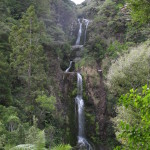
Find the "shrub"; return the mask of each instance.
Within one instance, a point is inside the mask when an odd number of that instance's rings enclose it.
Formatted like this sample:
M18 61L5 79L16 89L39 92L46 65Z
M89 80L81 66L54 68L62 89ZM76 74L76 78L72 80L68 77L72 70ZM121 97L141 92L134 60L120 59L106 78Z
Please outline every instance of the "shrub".
M117 58L119 55L119 53L127 49L128 45L127 47L127 44L122 44L116 40L117 41L115 41L109 45L109 47L107 49L107 53L110 57L115 58Z
M115 62L113 63L112 64L108 72L107 77L107 83L106 83L109 90L115 95L119 96L124 93L126 93L129 89L134 88L134 89L141 86L145 84L149 81L149 65L150 57L149 59L150 53L150 49L149 42L146 43L132 49L129 53L122 56Z
M142 92L140 93L137 92L137 90L130 90L130 93L121 96L120 100L121 106L118 107L118 113L117 117L113 119L113 121L116 125L117 132L118 131L116 135L119 140L123 145L121 149L127 149L131 150L131 149L135 150L140 149L144 150L148 150L150 146L149 140L150 140L150 115L150 108L149 110L150 103L149 98L150 100L150 91L147 85L145 87L144 85ZM117 150L118 149L119 150L119 147L115 149Z

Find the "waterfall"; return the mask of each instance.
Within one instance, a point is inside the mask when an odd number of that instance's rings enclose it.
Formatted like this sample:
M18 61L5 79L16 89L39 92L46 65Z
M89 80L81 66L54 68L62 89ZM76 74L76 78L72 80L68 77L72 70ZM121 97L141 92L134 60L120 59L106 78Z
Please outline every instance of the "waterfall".
M81 22L79 18L78 20L79 24L79 28L78 35L76 42L76 45L80 45L80 41L82 33L82 20ZM86 41L87 29L90 21L88 19L84 19L83 17L84 24L85 22L85 27L84 40L84 45Z
M77 96L75 100L78 107L78 137L84 137L84 102L82 98L82 77L78 72L77 74L77 86L78 92ZM79 143L79 140L78 141Z
M70 65L69 66L65 71L65 72L69 72L70 69L72 65L72 61L70 61Z
M75 99L76 105L77 103L78 113L78 144L87 148L87 150L92 150L92 147L91 146L86 139L85 136L84 129L85 131L84 120L84 102L82 98L83 85L82 84L82 77L78 72L77 75L77 92L78 92L76 97Z
M80 40L82 32L82 21L81 23L80 19L78 19L79 25L78 37L77 38L76 45L80 45Z
M88 150L93 150L93 149L87 140L85 134L85 126L84 109L84 102L82 94L83 94L83 90L82 77L79 72L78 74L77 72L77 95L75 99L75 103L76 105L75 110L75 114L77 114L78 122L78 145L82 150L82 148L86 148ZM82 18L84 19L80 20L82 19L78 19L79 25L78 38L77 36L76 45L73 47L80 49L83 45L80 45L80 41L82 33L82 22L85 23L85 27L86 27L84 35L84 43L85 45L86 39L86 34L89 22L91 22L87 19ZM65 72L69 72L70 69L72 65L72 61L70 61L70 65L69 66L66 70Z
M84 40L84 45L86 41L86 37L87 29L89 24L89 20L87 19L83 19L85 22L86 30L85 28Z

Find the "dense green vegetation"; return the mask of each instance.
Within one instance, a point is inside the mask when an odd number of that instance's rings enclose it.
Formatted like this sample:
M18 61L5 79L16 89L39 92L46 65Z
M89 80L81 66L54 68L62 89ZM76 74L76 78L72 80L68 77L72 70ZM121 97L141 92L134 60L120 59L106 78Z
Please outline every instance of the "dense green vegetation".
M77 17L89 18L90 22L87 32L87 39L83 53L82 59L75 64L75 71L81 71L83 78L83 97L85 101L85 106L86 132L88 140L98 149L103 146L109 149L113 149L118 150L122 149L129 150L150 150L150 92L149 88L150 76L150 24L150 4L149 0L108 0L100 1L96 0L86 1L77 6L69 0L2 0L0 2L0 104L0 150L8 150L31 149L40 150L44 149L61 150L68 150L75 146L77 141L76 117L74 113L74 99L77 93L76 84L76 78L74 74L65 76L63 72L69 66L70 56L75 54L71 51L71 47L75 42L78 31L78 26ZM102 111L103 109L104 100L107 101L106 106L107 110ZM106 93L106 99L101 99L105 93L101 93L104 89ZM103 121L105 122L103 128L101 128ZM83 26L83 33L85 30L85 26ZM101 120L101 115L105 118Z
M0 7L1 16L0 17L0 91L0 149L22 149L31 147L34 149L42 149L56 146L59 148L53 148L58 149L60 148L65 149L65 145L59 146L59 144L68 143L67 140L65 143L66 136L62 137L65 131L64 124L64 116L62 116L62 111L58 110L61 105L61 94L60 88L57 83L61 77L56 77L61 71L57 65L60 66L57 62L58 57L60 62L66 57L66 53L70 48L69 43L72 41L67 41L70 35L70 30L65 28L69 28L70 22L67 22L61 26L62 20L58 20L59 16L67 17L71 22L75 15L75 5L69 1L40 1L36 0L30 1L22 1L14 0L12 1L2 0ZM56 67L59 69L54 71L52 67ZM70 149L70 145L66 146L66 148ZM58 43L56 48L56 42ZM18 145L21 146L14 147Z
M149 20L150 22L149 13L150 9L149 5L149 1L143 1L125 0L123 1L115 0L95 1L90 2L86 1L78 7L79 16L83 15L83 16L91 19L92 21L88 31L88 40L86 44L86 48L84 58L77 65L84 67L88 70L97 63L100 69L102 69L105 81L105 88L107 91L107 109L109 120L106 128L107 140L103 140L110 149L130 149L143 149L148 150L150 146L148 145L148 141L150 137L149 133L150 131L148 117L146 117L149 112L149 106L148 93L145 95L146 89L145 87L142 93L142 88L146 83L149 89L149 35ZM128 93L130 89L134 89L130 95L122 96L127 93ZM93 91L97 89L94 89L95 81L93 79ZM92 78L98 76L95 72ZM88 76L86 71L82 71ZM143 120L144 117L148 119L148 120ZM118 102L120 97L122 101ZM116 139L115 141L114 135L115 133ZM93 99L96 99L97 94ZM92 75L88 72L90 77ZM137 89L137 92L133 91Z
M118 114L119 114L114 120L114 121L117 125L118 133L117 131L117 136L120 141L122 144L123 145L122 148L117 147L116 149L149 149L150 145L149 143L150 135L149 136L150 130L149 128L150 124L150 120L149 116L150 112L149 107L149 101L150 91L147 85L145 86L144 86L140 93L135 90L132 89L128 94L121 96L120 101L121 106L118 107Z
M136 0L138 1L131 0L127 0L128 4L127 4L131 11L131 14L133 18L133 22L134 21L142 23L140 24L149 23L150 17L150 11L149 6L150 8L150 2L147 0Z

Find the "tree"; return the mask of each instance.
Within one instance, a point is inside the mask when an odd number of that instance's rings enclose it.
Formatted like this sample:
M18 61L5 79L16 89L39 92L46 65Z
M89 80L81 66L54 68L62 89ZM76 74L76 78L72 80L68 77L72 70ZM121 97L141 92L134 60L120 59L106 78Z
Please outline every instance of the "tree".
M10 70L9 65L6 60L6 59L2 53L0 51L0 104L5 105L9 105L12 99L11 96L10 81L10 77L9 73L10 75Z
M27 88L29 100L31 98L31 94L34 92L42 89L44 85L46 77L45 68L44 63L45 65L46 60L45 56L43 52L43 48L41 42L42 37L44 34L44 27L42 23L38 21L37 16L36 17L34 6L30 6L27 11L23 16L18 26L16 25L13 26L10 35L10 41L13 51L11 55L11 66L17 74L18 77L25 86L25 88ZM35 92L32 96L33 97L35 96Z
M54 96L48 97L45 95L41 95L43 96L38 96L36 100L36 102L40 103L41 108L43 108L43 110L52 112L53 111L55 110L56 98Z
M33 125L29 130L27 134L26 139L25 139L27 144L34 144L35 145L37 150L39 150L44 149L45 145L45 134L44 130L42 131L36 127L36 125L37 127L36 122L37 121L34 115L33 120L34 124Z
M7 122L8 124L8 128L10 132L12 132L18 128L19 121L20 121L18 117L15 115L10 115L8 118Z
M0 119L0 149L4 150L2 149L4 149L4 144L5 146L6 140L5 129L4 125L1 121Z
M24 144L25 142L25 130L23 125L19 124L18 129L18 138L19 142L17 143L21 144Z
M25 0L18 0L20 1L16 0L10 0L12 1L8 0L3 0L6 2L3 2L7 5L7 9L5 10L9 10L10 13L13 18L17 20L21 18L23 14L27 9L33 2L33 0L29 0L23 1Z
M56 120L56 116L54 116L56 108L55 109L56 99L54 96L51 96L49 97L44 94L43 95L39 95L35 100L37 102L38 106L38 108L36 110L36 115L38 118L38 124L40 125L44 123L46 125L47 122L49 121L53 122L54 117Z
M131 13L133 20L137 22L137 21L143 24L144 23L148 23L150 20L150 1L148 0L125 0L128 2L128 7L131 9Z

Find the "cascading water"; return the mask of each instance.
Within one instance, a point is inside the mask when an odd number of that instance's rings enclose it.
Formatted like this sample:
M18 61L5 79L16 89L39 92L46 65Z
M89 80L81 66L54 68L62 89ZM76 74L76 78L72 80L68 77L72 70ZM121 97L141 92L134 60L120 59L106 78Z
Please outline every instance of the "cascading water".
M80 19L78 19L79 25L78 37L77 38L76 45L80 45L80 40L82 33L82 21L81 23Z
M72 61L70 61L70 65L69 66L65 71L65 72L69 72L70 69L72 65Z
M86 30L85 28L84 41L84 45L86 41L86 37L87 29L89 24L89 20L87 19L83 19L84 23L85 21Z
M92 148L90 144L88 142L85 137L84 128L85 130L84 121L84 102L82 98L83 85L82 84L82 77L78 72L77 75L77 86L78 92L76 97L75 100L78 110L78 144L81 146L83 146L87 148L87 150L92 150Z
M77 106L77 111L75 108L76 113L78 114L77 119L78 117L78 143L79 147L83 147L87 149L87 150L91 150L93 149L86 139L85 137L85 133L84 129L85 131L84 118L84 100L82 98L83 85L82 84L82 77L79 72L78 74L77 72L77 87L78 91L77 95L75 99L75 102ZM84 37L84 45L86 41L86 34L89 22L89 20L88 19L84 19L81 21L79 18L78 20L79 24L79 28L78 35L76 42L76 46L81 46L80 43L81 36L82 34L82 22L83 20L84 22L86 27ZM65 72L69 72L70 69L72 65L72 61L70 61L70 65L69 66L66 70Z
M77 82L78 94L76 98L75 99L76 103L78 107L78 138L83 137L84 137L84 102L82 98L82 77L78 72L77 74ZM78 139L79 144L80 142L80 140Z

